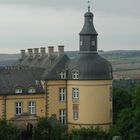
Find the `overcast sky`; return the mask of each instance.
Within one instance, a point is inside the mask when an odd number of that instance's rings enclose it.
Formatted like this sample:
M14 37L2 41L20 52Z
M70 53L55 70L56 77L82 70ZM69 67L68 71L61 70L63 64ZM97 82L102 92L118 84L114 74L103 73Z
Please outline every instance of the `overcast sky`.
M57 45L65 45L65 50L79 50L79 33L82 28L84 20L83 16L87 9L87 0L0 0L0 53L18 53L22 49L40 47L55 46L55 50L57 50ZM140 48L140 0L91 0L91 9L94 14L94 24L97 31L99 35L98 38L98 49L107 51L108 50L139 50Z

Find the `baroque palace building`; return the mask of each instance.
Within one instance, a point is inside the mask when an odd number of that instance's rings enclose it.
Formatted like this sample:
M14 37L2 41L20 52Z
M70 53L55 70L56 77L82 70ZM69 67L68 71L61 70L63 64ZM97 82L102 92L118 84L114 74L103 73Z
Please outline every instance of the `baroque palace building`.
M67 125L69 129L75 128L95 126L99 126L107 130L112 122L112 67L110 63L99 55L97 49L97 38L98 34L95 29L93 23L93 14L90 10L90 6L84 16L84 25L80 33L79 50L79 55L76 57L71 59L65 54L64 50L64 46L58 46L58 52L54 52L54 47L52 46L48 47L48 54L44 47L40 48L29 49L27 54L25 50L21 50L21 58L17 61L15 65L6 67L0 68L0 118L4 118L11 121L15 122L18 126L22 128L26 127L29 122L34 125L39 117L53 117L57 119L62 125Z

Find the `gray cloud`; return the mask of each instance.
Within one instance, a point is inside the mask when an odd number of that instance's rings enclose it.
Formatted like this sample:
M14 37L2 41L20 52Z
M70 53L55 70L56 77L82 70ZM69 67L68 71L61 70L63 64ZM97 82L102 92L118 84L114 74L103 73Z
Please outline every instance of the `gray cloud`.
M131 15L140 16L140 10L139 6L140 4L140 0L95 0L91 0L91 8L92 6L94 10L95 9L99 11L102 11L110 13L110 12L113 13L121 15ZM34 6L32 5L42 6L46 6L61 9L61 8L63 9L67 8L82 9L87 7L87 0L0 0L0 3L7 4L17 4L21 5L26 4L24 5L29 5Z
M82 28L83 22L83 15L87 8L87 0L26 0L0 0L0 52L16 52L23 48L33 47L37 47L51 45L57 45L62 44L66 45L66 50L77 50L79 45L79 38L78 34ZM139 27L140 23L140 7L139 9L140 1L138 0L104 0L91 1L91 8L95 15L94 23L97 30L99 34L99 49L107 50L122 49L139 49L140 41L139 37L140 35Z

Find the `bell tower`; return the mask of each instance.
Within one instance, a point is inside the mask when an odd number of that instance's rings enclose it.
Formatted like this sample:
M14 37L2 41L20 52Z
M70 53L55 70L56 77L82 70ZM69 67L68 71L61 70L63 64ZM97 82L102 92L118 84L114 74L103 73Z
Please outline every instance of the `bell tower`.
M93 18L94 16L92 12L90 12L90 3L88 7L88 13L87 11L84 15L85 21L84 20L84 25L80 33L79 32L80 38L80 53L96 53L97 51L97 38L98 34L95 29L94 26L93 22Z

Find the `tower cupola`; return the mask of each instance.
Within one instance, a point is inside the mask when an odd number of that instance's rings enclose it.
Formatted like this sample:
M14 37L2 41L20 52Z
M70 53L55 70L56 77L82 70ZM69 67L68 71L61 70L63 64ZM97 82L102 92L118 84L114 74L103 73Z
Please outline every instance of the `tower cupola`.
M80 33L79 32L80 38L80 53L96 53L97 51L97 38L98 34L95 29L93 22L93 18L94 16L92 12L90 12L90 6L88 6L88 13L87 11L84 15L85 21L84 20L84 25Z

